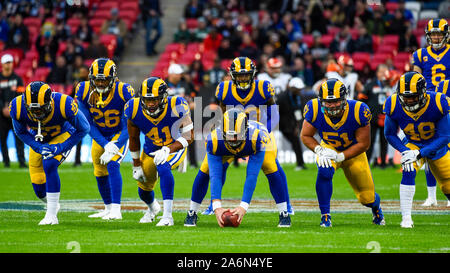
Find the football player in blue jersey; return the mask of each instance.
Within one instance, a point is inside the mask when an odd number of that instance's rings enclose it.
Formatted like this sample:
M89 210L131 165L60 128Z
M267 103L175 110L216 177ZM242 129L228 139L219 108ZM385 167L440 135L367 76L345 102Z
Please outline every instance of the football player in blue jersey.
M336 170L342 168L347 179L354 191L356 196L361 204L372 209L373 223L377 225L385 225L385 221L380 204L380 196L375 192L373 179L365 151L370 147L370 125L371 113L367 104L354 100L346 99L347 89L343 83L337 79L329 79L321 84L319 91L319 98L309 100L304 109L304 120L301 133L301 139L305 146L315 152L318 169L316 184L316 189L321 215L320 227L331 227L330 204L333 189L332 180ZM320 144L314 137L317 132L322 140Z
M179 96L168 96L168 86L161 78L151 77L143 81L139 91L139 96L128 101L125 106L125 113L129 136L129 147L133 163L133 178L138 181L138 190L141 200L145 202L149 208L141 219L141 223L152 222L160 210L160 206L155 199L153 190L159 176L160 184L163 200L163 216L156 226L170 226L174 224L172 212L174 189L174 178L171 170L177 168L185 158L188 145L192 143L194 138L193 124L190 117L189 105L185 99ZM141 131L145 136L145 142L141 154L140 135Z
M51 87L43 82L36 81L29 84L26 88L24 94L13 99L10 105L10 114L12 118L14 130L18 137L26 144L30 146L29 155L29 170L31 180L36 196L46 203L47 207L45 217L40 221L39 225L50 225L59 224L57 214L59 209L60 187L60 180L57 169L59 165L63 162L74 145L76 145L89 131L90 127L88 122L83 113L79 112L76 102L70 97L60 93L52 92Z
M208 166L210 170L211 188L211 198L213 201L213 209L217 219L219 226L223 227L222 214L230 209L223 209L221 204L222 194L222 186L224 178L226 175L226 168L223 168L223 162L226 162L230 156L248 157L247 174L244 184L243 195L239 206L231 210L233 214L238 215L238 222L241 222L249 207L256 184L258 175L264 163L271 165L273 169L277 169L278 162L277 162L275 146L266 127L260 122L249 120L243 109L234 108L224 112L221 128L216 128L207 136L206 145ZM270 187L273 196L279 211L279 222L278 227L290 227L291 223L290 216L287 211L286 193L283 187L274 188ZM195 227L197 217L189 218L189 212L185 226L190 223ZM282 180L280 171L279 170L272 174L277 176Z
M389 143L402 154L401 160L402 166L402 178L400 186L400 205L402 216L401 228L413 228L411 213L413 199L415 192L415 179L417 170L427 161L431 172L437 180L441 189L450 201L450 154L447 146L450 141L450 133L449 100L443 93L426 92L426 79L418 72L407 72L401 76L397 88L397 92L386 100L384 107L384 111L386 115L385 126L385 136ZM399 128L406 134L403 141L396 135Z
M427 91L434 91L438 83L446 79L450 79L450 51L449 53L450 46L448 43L450 35L448 23L445 19L431 19L425 27L425 34L427 42L429 46L425 48L420 48L413 53L413 70L423 75L426 81ZM428 196L422 206L437 206L436 191L436 180L430 171L427 163L425 163L425 170L427 185Z
M259 80L255 79L256 68L252 61L246 57L238 57L233 60L230 67L230 71L231 81L223 81L217 86L215 95L221 107L222 113L231 108L242 106L250 119L259 121L266 126L270 134L273 143L276 143L272 130L278 124L279 118L277 106L274 97L274 89L269 81ZM209 183L209 173L206 155L194 181L190 205L190 210L197 212L202 201L207 191ZM282 168L278 166L282 175L282 181L274 183L282 183L287 193L288 191L287 178ZM262 168L263 172L267 175L274 172L265 163ZM293 214L294 212L290 203L288 193L288 213ZM209 207L203 214L212 214L212 202ZM234 160L231 157L228 162L224 162L224 168L227 168L229 164Z
M122 82L117 79L117 70L116 66L112 60L104 58L95 59L89 70L89 81L80 82L76 88L76 98L78 102L79 108L87 118L90 124L91 129L89 134L92 138L92 144L91 153L94 169L94 175L96 178L99 191L105 206L104 210L88 216L92 218L113 219L122 219L121 211L122 177L120 171L120 164L126 154L128 147L128 138L127 123L123 113L125 103L134 96L134 91L131 85Z

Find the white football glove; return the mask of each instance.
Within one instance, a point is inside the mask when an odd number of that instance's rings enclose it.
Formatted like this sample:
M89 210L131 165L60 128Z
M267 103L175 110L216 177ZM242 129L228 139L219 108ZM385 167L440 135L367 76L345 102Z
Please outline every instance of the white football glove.
M61 150L60 145L56 144L51 144L49 145L44 145L41 150L41 152L40 152L43 157L44 160L49 159L50 159L61 153Z
M317 146L316 146L314 150L317 155L332 159L333 160L335 160L337 156L337 152L329 148L325 148L319 145Z
M402 170L406 172L411 172L415 170L414 167L414 163L403 163L402 166Z
M420 151L418 150L407 150L403 152L402 151L401 164L407 163L406 164L415 162L416 161L420 158L419 155L420 155Z
M116 141L111 141L107 143L104 147L105 152L106 152L110 153L114 155L118 153L119 153L119 148L114 143L118 142Z
M166 162L168 157L170 153L170 148L166 146L163 146L163 147L155 152L151 153L150 155L154 156L154 159L153 159L156 166L163 164Z
M345 156L343 152L338 153L336 155L336 159L334 160L338 163L341 162L345 160Z
M133 174L133 178L138 181L142 182L146 182L146 178L144 174L143 170L141 166L133 166L132 168Z
M317 163L318 167L327 168L332 167L332 163L330 158L318 155L316 155L317 161Z
M105 152L101 155L100 159L100 163L103 165L107 165L112 159L115 155L115 154L109 152Z

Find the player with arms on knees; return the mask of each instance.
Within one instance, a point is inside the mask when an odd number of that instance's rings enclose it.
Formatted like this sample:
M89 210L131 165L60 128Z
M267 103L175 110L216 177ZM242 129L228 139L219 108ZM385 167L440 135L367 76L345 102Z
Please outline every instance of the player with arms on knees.
M116 66L112 60L105 58L99 58L94 61L89 70L89 81L84 81L79 83L76 88L76 97L80 109L88 119L91 128L89 134L92 138L92 144L91 153L94 169L94 175L96 178L99 191L105 206L104 210L88 216L91 218L114 219L122 219L120 204L121 204L122 186L122 177L120 171L120 164L126 154L128 147L128 133L126 125L126 119L123 114L124 104L134 96L134 91L130 84L120 82L117 78L117 70Z
M213 209L217 219L219 226L223 227L222 214L228 210L221 207L222 191L222 183L226 173L223 163L231 156L248 157L247 174L244 184L243 195L239 206L231 210L234 215L238 215L238 222L241 222L249 207L257 181L257 177L262 167L264 161L271 165L272 169L276 170L278 164L276 156L275 146L271 139L267 128L261 123L249 120L243 109L233 108L224 113L223 121L221 128L214 129L207 137L206 145L208 166L210 170L211 188L211 198L213 201ZM291 223L290 216L287 211L286 191L283 187L269 186L279 211L279 222L278 227L290 227ZM282 179L280 169L270 175L278 176L278 180Z
M440 82L450 78L450 46L448 43L450 36L448 22L444 19L430 19L425 28L425 36L429 46L425 48L420 48L413 53L413 70L423 75L426 81L427 91L435 91L435 89ZM432 174L427 163L425 163L425 170L427 185L428 196L422 206L437 206L436 191L436 179Z
M38 225L52 225L59 224L57 214L59 209L60 189L60 178L57 169L67 156L73 146L77 144L89 131L90 127L88 122L84 115L78 111L78 107L75 101L71 97L52 91L49 85L39 81L34 81L27 86L24 94L13 99L10 105L10 114L12 118L14 130L18 137L26 144L30 146L29 155L29 170L31 180L36 196L47 204L47 208L45 216Z
M188 145L192 143L194 139L193 124L191 120L189 106L186 100L179 96L168 96L168 86L161 78L151 77L143 81L139 91L139 96L128 101L125 106L125 115L128 119L127 124L128 128L130 153L133 160L133 178L138 181L138 190L141 200L145 202L149 208L141 219L141 223L151 223L160 210L160 206L155 199L153 190L158 178L160 178L160 185L163 198L163 216L156 226L170 226L174 224L172 212L174 189L174 178L171 170L177 168L185 158ZM140 150L140 135L141 131L145 136L142 154Z
M380 196L375 192L374 184L367 157L365 153L370 145L370 124L371 114L367 105L359 101L346 99L347 89L343 83L336 79L329 79L321 84L319 91L319 98L310 100L304 108L305 117L301 133L301 139L305 146L315 152L318 169L318 173L316 181L316 192L318 197L319 207L322 215L320 226L325 227L331 227L330 204L333 189L332 180L336 170L342 168L347 179L354 191L356 196L361 204L372 209L373 223L377 225L385 225L385 221L380 204ZM314 137L317 131L322 140L320 144Z
M259 121L265 125L268 130L276 152L276 141L272 131L278 123L279 116L274 97L274 89L269 81L255 79L256 72L256 68L252 61L246 57L237 57L232 61L229 72L232 80L222 82L217 86L215 95L223 113L229 109L240 106L244 108L250 119ZM209 183L209 173L206 155L193 184L190 206L190 210L196 213L207 191ZM282 175L282 181L271 181L270 184L277 183L282 183L287 193L288 191L287 178L281 166L278 166ZM274 172L268 165L263 164L262 170L267 175ZM294 213L289 201L289 192L288 194L288 211L291 215ZM233 160L231 156L227 162L223 162L225 170ZM204 214L212 214L212 202Z
M387 141L397 150L402 153L401 161L402 165L402 178L400 186L400 207L402 215L401 228L413 228L411 213L413 199L415 192L415 179L417 171L427 161L432 174L437 180L443 193L450 201L450 154L447 146L450 141L450 133L449 100L443 93L426 92L426 80L419 72L408 72L402 75L397 86L397 92L386 100L384 107L386 117L384 130ZM396 135L399 128L403 130L406 136L403 141Z

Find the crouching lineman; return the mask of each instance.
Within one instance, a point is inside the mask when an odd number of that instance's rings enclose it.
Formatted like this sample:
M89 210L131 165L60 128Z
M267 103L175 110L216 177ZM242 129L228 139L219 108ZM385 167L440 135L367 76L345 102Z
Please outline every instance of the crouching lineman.
M217 219L219 226L223 227L222 213L228 211L221 207L221 199L222 185L226 175L226 168L223 167L223 162L226 162L228 157L249 157L247 168L247 176L244 185L243 195L240 205L230 212L238 215L238 222L240 223L247 211L254 191L256 186L257 178L263 164L269 165L273 172L267 176L276 176L276 181L280 181L283 179L277 159L275 146L266 127L261 123L254 121L249 121L247 116L244 111L238 108L233 108L224 113L223 120L221 128L214 129L207 137L206 143L207 161L210 172L211 194L211 198L213 201L213 209ZM291 223L290 215L287 211L287 194L285 189L281 183L269 186L279 212L279 222L278 227L290 227ZM197 219L196 214L189 211L185 221L185 226L195 226Z
M84 115L78 111L78 107L75 101L70 97L60 93L52 92L50 86L42 82L37 81L31 83L27 86L24 94L13 99L10 105L10 114L12 118L14 130L18 137L26 144L30 146L29 155L29 170L31 180L36 196L48 204L45 216L38 225L53 225L58 224L57 214L59 209L60 187L60 180L57 169L59 165L63 162L72 148L89 132L90 126Z
M401 76L397 88L397 92L386 100L384 107L386 117L384 130L387 141L402 154L401 160L402 166L402 178L400 186L400 207L402 215L401 228L413 228L411 213L413 199L415 192L415 179L418 169L427 161L433 175L438 182L442 191L450 201L450 155L447 145L450 141L450 133L449 100L444 94L426 91L426 80L419 72L408 72ZM402 129L406 137L404 143L397 135L398 128Z
M128 133L126 124L126 120L123 114L124 104L134 96L134 91L130 84L120 82L117 78L117 71L116 66L113 61L105 58L95 59L89 70L89 81L80 82L76 88L76 96L80 109L87 118L90 123L90 135L92 138L92 148L91 153L97 185L105 206L105 210L88 216L91 218L114 219L122 219L121 211L122 177L120 171L120 164L128 149Z
M138 189L141 200L145 202L149 208L141 219L141 223L152 222L160 210L160 206L154 197L154 187L159 176L160 184L163 199L163 216L156 226L172 226L174 223L172 215L172 211L174 188L174 178L171 170L177 168L185 158L187 146L192 143L194 139L193 124L191 120L189 107L187 102L184 98L177 96L168 96L168 85L158 77L150 77L143 81L139 91L139 97L129 100L125 106L125 115L128 120L127 124L128 128L130 153L133 160L133 178L138 181ZM146 136L142 154L140 152L140 131Z
M374 184L365 151L370 147L370 124L371 114L367 105L358 101L346 99L347 89L343 83L336 79L329 79L321 84L319 91L319 98L311 100L306 105L304 110L305 120L302 127L301 136L302 141L307 147L315 152L318 169L316 188L320 210L322 215L320 226L325 227L331 227L330 204L332 193L332 180L336 170L342 168L347 179L354 191L360 203L372 209L373 223L377 225L385 225L385 221L380 204L380 198L374 189ZM322 140L320 144L313 136L318 132Z

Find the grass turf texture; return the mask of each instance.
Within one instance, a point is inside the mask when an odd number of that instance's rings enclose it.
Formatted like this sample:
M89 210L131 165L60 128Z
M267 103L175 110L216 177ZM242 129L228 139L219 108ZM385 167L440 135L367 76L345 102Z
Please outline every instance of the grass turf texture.
M329 229L319 228L320 214L318 207L316 212L297 211L292 217L292 227L288 229L277 228L278 217L276 213L260 212L249 212L239 228L219 228L214 216L200 215L197 228L188 228L183 226L185 211L174 212L175 227L155 227L156 223L144 224L138 223L143 212L122 211L123 221L108 221L88 218L89 212L60 211L58 215L60 224L53 226L37 226L38 222L43 218L45 211L41 210L30 211L24 210L0 210L0 253L67 253L72 250L70 242L74 241L79 242L81 253L138 253L145 252L174 253L191 252L204 253L208 252L253 253L327 253L331 252L348 253L368 253L372 251L411 253L423 252L446 253L450 252L447 233L450 227L450 218L448 213L430 214L418 214L413 211L414 229L400 229L401 216L397 211L385 211L387 225L383 227L372 225L370 208L362 212L333 213L332 206L333 227ZM60 167L61 185L61 200L100 200L95 179L92 173L92 167L89 163L74 169L68 162ZM36 201L29 178L28 170L14 166L10 169L0 168L0 202ZM308 165L309 169L295 173L293 165L285 165L284 169L288 178L290 198L316 200L315 186L316 166ZM401 175L396 169L389 168L384 170L372 169L376 189L382 200L397 200ZM223 190L222 197L239 199L241 195L245 169L244 165L238 168L231 166L227 174L227 181ZM174 171L175 181L175 198L189 199L193 181L197 172L191 168L185 175ZM356 200L354 194L340 169L336 174L333 183L333 200ZM122 163L123 200L138 200L136 183L132 180L130 163ZM261 172L253 199L272 199L264 176ZM415 200L424 200L426 196L426 186L423 171L418 173ZM158 184L156 190L156 199L162 200ZM438 200L445 200L444 195L438 190ZM373 243L380 248L372 248Z

